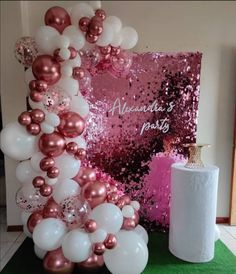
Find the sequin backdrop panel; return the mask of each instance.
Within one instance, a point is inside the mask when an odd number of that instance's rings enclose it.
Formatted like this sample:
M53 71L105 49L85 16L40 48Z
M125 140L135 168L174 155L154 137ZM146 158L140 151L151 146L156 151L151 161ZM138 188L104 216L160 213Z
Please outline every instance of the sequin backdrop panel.
M169 194L169 179L164 181L160 179L153 182L153 159L161 152L165 152L165 157L170 157L170 163L181 160L184 154L181 143L196 142L197 117L199 93L201 58L201 53L178 53L174 54L158 53L145 53L143 54L135 54L129 75L125 78L115 78L108 72L102 71L92 77L93 91L89 98L91 111L88 121L86 136L88 143L88 153L90 162L125 184L126 191L141 202L144 221L150 224L168 226ZM165 178L169 178L171 164L166 164L162 172L167 172ZM159 209L162 220L153 218ZM173 152L167 156L166 152L171 147ZM160 202L161 194L166 197L165 201ZM152 207L156 208L153 213ZM164 183L167 187L163 187Z

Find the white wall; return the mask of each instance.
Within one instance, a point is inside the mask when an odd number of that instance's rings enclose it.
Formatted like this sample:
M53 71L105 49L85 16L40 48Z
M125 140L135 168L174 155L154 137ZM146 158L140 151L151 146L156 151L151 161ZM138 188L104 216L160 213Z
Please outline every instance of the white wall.
M198 132L198 142L211 143L212 147L204 152L203 158L206 162L218 165L220 169L220 174L217 215L222 217L229 216L229 208L231 165L233 138L234 107L236 95L236 18L235 14L236 8L236 2L224 1L220 2L202 1L172 1L103 1L103 7L108 14L120 17L125 24L134 26L139 34L139 41L136 51L199 51L203 53L201 80L201 89ZM19 5L18 1L14 2L10 1L1 3L4 9L1 26L4 39L1 39L2 43L2 86L1 91L4 123L15 120L19 112L24 109L24 98L25 90L23 86L23 69L13 59L12 50L15 40L22 35L20 30L21 26L17 26L16 22L21 22ZM67 7L76 2L69 1L24 1L23 28L27 33L28 26L30 35L34 34L36 29L43 24L43 16L48 7L55 5ZM11 225L19 223L18 212L14 204L14 197L17 187L17 183L14 174L15 162L7 160L6 164L7 180L8 224ZM14 82L10 80L14 77Z

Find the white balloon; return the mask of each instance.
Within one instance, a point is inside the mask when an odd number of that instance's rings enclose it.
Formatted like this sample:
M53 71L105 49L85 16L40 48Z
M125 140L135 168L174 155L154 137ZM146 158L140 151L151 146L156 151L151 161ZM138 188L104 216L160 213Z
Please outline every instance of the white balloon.
M59 36L55 36L53 40L55 41L53 41L57 49L58 48L68 48L70 44L70 40L67 36L63 35L57 35Z
M106 23L112 26L114 33L118 33L122 28L122 24L121 20L118 17L114 16L108 16L105 20Z
M37 152L31 157L30 162L30 163L33 169L37 172L42 172L42 171L40 167L40 161L46 156L40 152Z
M42 172L37 172L33 169L31 165L31 161L29 160L25 161L23 161L18 164L16 170L16 178L22 183L32 183L32 180L37 176L39 176L43 174Z
M58 115L54 113L50 113L46 114L45 118L45 122L46 122L51 125L55 127L57 127L60 123L60 119Z
M70 12L71 17L71 21L73 25L78 26L78 21L79 23L80 18L85 17L93 17L95 13L94 13L93 9L89 4L85 3L80 3L72 7L71 14Z
M137 201L131 201L130 205L136 210L138 211L140 208L140 203Z
M22 211L21 214L21 219L22 225L26 225L28 220L28 219L32 213L30 212Z
M78 147L81 148L85 149L86 151L87 145L85 139L80 136L73 138L67 138L65 139L69 142L73 142L77 143Z
M105 264L109 271L114 274L140 274L145 268L147 264L148 260L148 250L147 246L142 238L136 233L132 231L126 231L122 230L116 235L117 241L116 249L108 250L104 253L104 258Z
M94 10L101 9L101 1L88 1L89 4Z
M51 125L44 121L44 122L41 123L41 131L46 134L50 134L54 132L54 126Z
M87 101L86 101L82 95L77 95L79 96L73 96L71 102L70 107L71 111L73 111L77 113L82 117L84 118L85 117L89 114L89 105Z
M120 34L122 37L122 41L121 45L120 45L122 49L130 49L134 47L137 43L138 39L138 35L135 29L131 27L125 27L121 30Z
M218 226L219 225L215 225L215 241L216 241L220 239L220 233L221 235L220 230Z
M125 205L122 209L122 213L125 218L131 218L134 214L135 213L133 207L129 205Z
M96 221L99 228L103 229L109 233L116 233L121 229L123 222L123 216L121 210L116 205L109 203L103 203L94 208L90 214L89 218L92 219Z
M94 232L89 234L91 242L93 243L104 242L105 238L106 240L107 234L106 230L102 229L98 229Z
M73 70L71 66L67 65L62 65L61 68L61 74L66 77L71 77L73 73Z
M77 229L70 231L64 238L62 244L62 248L64 256L69 260L73 262L81 262L85 260L90 256L91 252L91 247L92 247L88 234L81 230Z
M38 148L37 149L38 143L37 145L38 138L30 134L26 131L25 127L21 126L18 122L14 122L7 125L1 132L1 148L4 153L5 154L9 157L15 160L19 160L19 161L28 159L36 152Z
M40 223L35 226L33 233L33 239L35 244L40 248L47 251L51 251L56 249L60 247L62 242L62 240L67 231L66 224L59 219L53 218L45 218L47 219L43 219Z
M79 28L72 25L70 26L69 26L63 31L63 35L66 35L70 40L70 46L74 47L77 51L78 50L82 49L85 43L85 39L84 35L80 29ZM78 25L78 22L77 23Z
M30 66L25 72L25 82L28 87L30 81L33 80L35 80L35 78L32 72L32 68Z
M142 225L137 225L135 229L133 231L137 233L145 242L147 244L148 244L148 240L149 240L148 234L144 227L140 226Z
M74 177L78 174L80 167L80 161L75 159L75 158L70 155L66 154L63 154L56 158L55 159L55 166L59 168L60 173L59 174L58 179L61 180L69 179Z
M74 196L80 193L80 186L74 180L68 179L67 180L61 181L57 183L56 184L54 187L53 194L53 198L58 204L63 200L71 196Z
M28 99L30 107L33 109L40 109L44 111L46 114L47 112L47 111L44 107L43 103L41 102L36 102L32 101L30 97Z
M35 38L37 44L40 50L44 52L42 53L52 54L57 47L55 41L56 40L55 37L60 36L59 32L54 28L49 26L41 26L36 33Z
M26 236L30 238L32 238L32 235L29 231L27 225L24 225L23 227L23 231Z
M71 96L77 95L77 94L79 90L79 84L77 80L76 82L76 80L69 77L62 77L57 84L57 86L58 86L65 90L66 93Z
M34 251L36 255L39 259L43 259L45 256L47 252L47 251L40 248L35 244L34 247Z
M70 60L65 61L63 64L64 66L64 64L68 66L75 67L80 67L81 65L81 59L79 55L75 58Z
M113 37L113 39L111 43L111 44L113 47L117 47L120 46L123 40L122 35L121 37L121 32L117 32L119 33L115 33Z
M71 54L69 49L65 48L61 48L59 52L59 56L64 60L68 60L69 59Z
M99 46L106 46L110 44L112 42L113 38L113 29L111 25L105 22L103 24L103 31L101 35L99 37L98 41L95 43Z
M58 181L58 178L48 178L46 181L47 184L51 186L55 185Z

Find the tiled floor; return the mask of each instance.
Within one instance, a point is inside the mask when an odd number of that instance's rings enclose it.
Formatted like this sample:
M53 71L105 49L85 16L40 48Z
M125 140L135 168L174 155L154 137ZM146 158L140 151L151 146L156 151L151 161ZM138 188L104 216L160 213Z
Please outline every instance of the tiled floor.
M0 268L0 272L6 264L10 259L25 239L25 235L21 232L6 232L6 213L4 209L0 208L0 249L1 253ZM220 238L225 244L234 254L236 257L236 226L232 227L231 225L231 227L227 225L219 225L220 230L221 234Z

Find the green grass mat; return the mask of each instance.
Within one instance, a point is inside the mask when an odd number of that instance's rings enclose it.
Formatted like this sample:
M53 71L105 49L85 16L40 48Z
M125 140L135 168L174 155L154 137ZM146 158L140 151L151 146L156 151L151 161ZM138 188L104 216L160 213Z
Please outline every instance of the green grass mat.
M150 234L149 249L150 255L148 264L143 274L156 274L160 273L165 274L196 274L200 273L219 274L236 274L236 256L233 255L221 241L216 241L215 254L214 258L210 263L198 264L188 263L178 259L171 254L168 250L168 236L163 234L155 233ZM34 254L32 240L26 239L2 271L1 274L40 274L44 273L42 265L42 261L37 258ZM101 269L98 274L105 274L110 273L105 269ZM77 270L73 273L82 273Z

